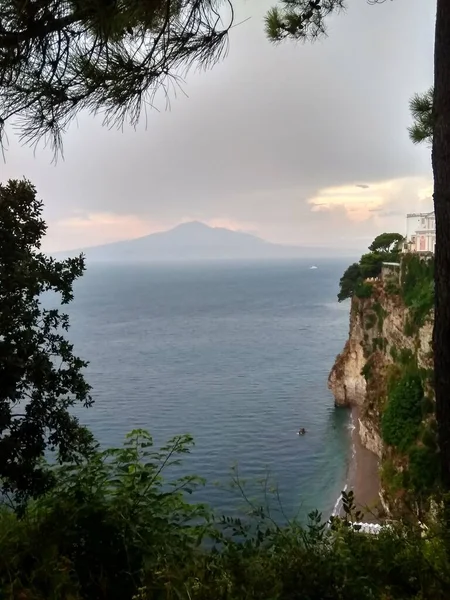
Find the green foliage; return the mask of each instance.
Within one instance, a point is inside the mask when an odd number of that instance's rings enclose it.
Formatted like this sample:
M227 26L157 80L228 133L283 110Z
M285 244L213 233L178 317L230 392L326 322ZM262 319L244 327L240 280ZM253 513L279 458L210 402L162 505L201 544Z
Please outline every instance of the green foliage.
M4 507L0 512L0 597L7 599L54 600L87 600L105 598L109 600L210 600L214 598L232 600L291 600L297 598L316 600L445 600L450 583L443 532L437 527L425 538L415 525L393 525L376 536L362 535L358 524L364 516L356 510L353 492L343 493L343 518L334 517L329 528L317 511L311 512L305 527L294 521L280 528L267 508L250 504L250 515L240 518L216 517L202 505L187 503L186 493L193 492L201 482L196 477L172 478L169 470L191 449L192 439L188 436L176 437L161 450L154 450L150 435L143 431L135 431L129 435L123 448L94 453L83 464L55 469L56 486L44 496L31 503L21 519Z
M358 263L354 263L347 268L340 280L340 290L338 296L339 302L352 297L355 292L356 287L357 287L361 280L361 273L360 268Z
M397 278L389 278L385 281L384 286L384 288L387 294L391 296L395 296L400 295L401 290Z
M437 442L436 433L427 423L423 425L423 429L421 433L420 439L423 445L432 450L437 451ZM422 405L422 415L427 416L433 412L433 406L431 406L431 411L429 405L424 405L424 402ZM429 399L424 398L425 401Z
M409 486L415 494L422 495L429 494L436 489L439 478L439 463L437 451L426 446L415 446L408 452L409 462L408 476L409 480Z
M420 256L413 254L408 254L402 259L401 280L401 293L405 304L409 309L409 318L405 330L406 335L413 335L424 323L426 318L430 313L434 306L434 257L424 261Z
M195 551L208 530L209 513L204 506L186 503L186 498L202 481L189 476L164 482L163 473L179 463L180 458L188 453L193 442L190 436L177 436L160 450L154 450L152 439L147 432L137 430L128 435L124 447L94 453L79 465L64 466L55 470L56 482L50 493L30 504L22 521L5 511L1 514L0 531L8 526L12 531L6 540L2 535L1 552L10 556L9 565L0 564L0 597L11 597L20 589L24 590L35 587L35 593L60 589L61 597L130 599L137 590L137 580L143 584L152 577L155 589L161 591L170 577L166 564L173 565L195 561ZM7 570L16 572L17 580L10 580Z
M72 284L84 271L83 256L58 262L40 252L41 240L47 228L41 217L43 204L37 199L34 187L28 181L10 181L5 185L0 185L0 372L0 474L2 491L12 493L16 501L42 492L50 485L52 477L41 461L47 450L56 451L60 461L76 460L79 454L89 450L92 436L68 410L76 403L91 405L90 388L82 374L86 363L73 354L73 345L66 340L63 334L69 327L68 317L55 309L49 310L42 307L39 296L44 292L59 293L64 305L73 299Z
M354 263L347 268L340 280L338 298L339 302L351 297L354 295L360 298L365 298L370 297L369 291L364 282L365 279L378 277L381 273L383 262L392 262L398 260L399 244L403 238L400 234L394 233L383 233L374 240L369 248L371 251L363 255L358 263Z
M410 139L416 144L427 142L430 146L432 142L434 121L432 111L433 105L434 90L432 86L428 91L422 94L415 94L410 101L410 109L413 119L413 125L408 128Z
M381 420L381 426L382 436L385 443L395 447L401 451L405 450L417 439L422 418L422 411L423 389L420 376L416 374L407 373L402 376L390 390L388 394L388 401Z
M373 291L373 286L371 283L365 282L360 282L356 287L354 293L355 296L361 299L371 298Z
M320 1L298 0L281 0L278 5L269 10L265 20L266 34L269 39L274 42L278 42L284 39L289 38L303 41L308 40L313 41L326 34L325 19L331 14L340 12L345 6L344 0L324 0Z
M379 252L367 253L361 256L360 263L361 274L363 278L368 278L377 277L380 275L383 261L385 261L385 257L386 255Z
M136 125L143 107L150 106L159 87L167 94L172 82L177 82L179 75L193 65L207 68L222 57L226 49L227 35L233 20L232 6L222 7L219 18L216 3L205 0L164 0L105 2L98 0L37 0L25 4L11 0L0 0L0 135L7 121L15 122L23 140L34 143L43 138L51 143L56 151L60 148L62 134L80 111L103 114L107 125L122 125L125 119Z
M397 353L396 358L397 362L401 365L407 369L414 370L417 368L417 362L416 357L411 349L407 348L400 348Z
M391 494L395 494L404 488L405 484L404 479L403 472L398 470L391 459L385 459L382 464L380 474L380 478L384 488L388 490Z
M369 247L370 251L375 253L379 252L384 253L389 253L398 255L400 251L401 247L401 243L404 241L404 237L398 233L384 233L379 235L378 235Z

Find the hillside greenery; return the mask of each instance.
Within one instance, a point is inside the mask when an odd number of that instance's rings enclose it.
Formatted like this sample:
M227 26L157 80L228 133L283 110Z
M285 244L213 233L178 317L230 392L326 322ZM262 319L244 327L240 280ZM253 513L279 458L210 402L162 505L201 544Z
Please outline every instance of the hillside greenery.
M430 314L434 307L434 257L431 257L426 260L421 259L417 254L407 254L402 258L401 277L401 295L405 304L409 310L409 321L408 325L411 333L423 325L426 319Z
M394 388L390 390L387 406L383 414L381 423L383 440L386 444L394 446L403 451L409 447L417 438L422 418L422 402L424 395L422 383L419 374L406 374L396 381Z
M362 255L360 261L349 266L344 273L340 280L338 298L339 302L352 297L354 295L361 298L366 298L371 296L372 286L364 281L369 278L375 278L379 276L381 272L383 262L397 262L399 258L403 236L397 233L383 233L376 237L369 247L369 252Z

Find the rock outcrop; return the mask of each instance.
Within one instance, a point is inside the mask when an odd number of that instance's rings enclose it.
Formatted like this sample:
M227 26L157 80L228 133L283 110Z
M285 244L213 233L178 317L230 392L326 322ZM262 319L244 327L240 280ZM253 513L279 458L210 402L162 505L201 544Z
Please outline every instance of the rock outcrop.
M381 419L387 399L389 378L395 364L399 363L398 355L414 357L415 364L422 370L432 369L431 343L432 339L432 318L428 317L420 327L412 328L410 311L405 305L399 294L387 293L382 280L377 280L373 285L371 298L352 298L351 303L349 337L342 352L337 357L328 379L328 385L334 396L336 406L358 407L359 433L362 445L377 455L382 461L392 454L391 449L385 447L381 435ZM390 506L390 498L382 489L381 500L386 509Z

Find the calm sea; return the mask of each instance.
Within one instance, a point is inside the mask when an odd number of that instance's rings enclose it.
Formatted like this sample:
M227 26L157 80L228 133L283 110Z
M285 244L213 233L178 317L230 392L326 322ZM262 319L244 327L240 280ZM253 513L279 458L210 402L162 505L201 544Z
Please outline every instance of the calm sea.
M348 305L336 302L337 283L348 261L318 262L315 270L310 269L311 263L298 261L254 264L138 265L90 265L75 289L75 300L69 310L72 325L70 334L78 354L90 362L87 376L94 389L95 407L77 412L103 445L120 445L125 433L135 428L149 429L158 444L179 433L192 433L197 444L183 466L184 473L197 473L209 482L196 496L221 512L238 511L244 502L229 486L232 468L236 463L252 497L259 494L259 482L269 476L278 487L281 502L287 515L304 515L313 507L330 514L345 480L349 453L348 412L334 408L326 380L336 355L342 348L348 332ZM307 428L304 437L296 434L300 427Z

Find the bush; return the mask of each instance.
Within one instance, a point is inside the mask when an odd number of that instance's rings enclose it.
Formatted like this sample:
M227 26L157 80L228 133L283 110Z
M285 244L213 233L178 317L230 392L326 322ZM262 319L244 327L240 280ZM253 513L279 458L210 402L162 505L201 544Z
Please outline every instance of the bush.
M389 445L396 447L402 451L406 450L417 438L422 417L422 411L423 389L419 374L404 374L391 389L388 395L388 401L381 420L381 427L383 440Z
M369 283L364 282L360 282L355 288L354 292L355 296L361 299L369 298L372 296L373 290L373 285Z
M356 287L360 282L362 278L360 268L358 263L354 263L348 267L341 278L339 283L340 289L338 296L338 301L340 302L353 296Z
M426 318L434 306L434 257L428 260L424 260L419 256L415 254L409 254L404 257L402 261L401 282L401 293L406 306L410 309L410 322L408 325L409 330L413 333L424 324Z
M4 510L0 515L0 553L4 559L0 564L0 598L13 598L21 591L31 590L27 598L104 598L121 600L130 599L137 590L136 582L141 580L143 570L153 573L155 590L163 589L166 581L165 564L183 564L194 560L196 546L207 533L209 512L202 505L188 504L184 497L202 482L198 478L186 476L178 480L163 482L162 472L179 463L179 457L188 452L193 440L188 436L177 437L160 450L153 449L151 437L145 431L135 431L128 436L124 448L95 453L82 464L56 469L56 487L41 499L30 504L22 521ZM8 577L14 571L15 578Z
M427 446L415 446L409 452L409 484L414 493L420 495L429 494L436 488L439 477L439 465L438 456L436 449L432 449Z
M391 278L386 281L384 285L384 288L387 294L392 296L396 296L400 294L400 288L399 284L397 280Z
M281 528L264 508L250 504L251 514L244 518L217 518L202 505L187 504L186 497L201 481L194 477L165 481L162 474L188 452L192 441L189 436L177 437L162 450L154 450L150 436L141 430L128 437L124 448L95 453L81 465L55 469L56 487L31 504L21 519L4 507L0 512L0 597L6 600L174 600L302 600L444 600L450 587L448 563L443 544L444 534L435 527L424 540L419 529L412 525L395 525L376 536L369 536L356 532L349 525L358 519L353 507L346 504L345 518L334 520L330 528L316 511L311 513L305 528L294 521Z
M396 468L392 460L386 459L382 464L380 475L382 484L391 494L398 492L404 488L404 482L403 473Z

